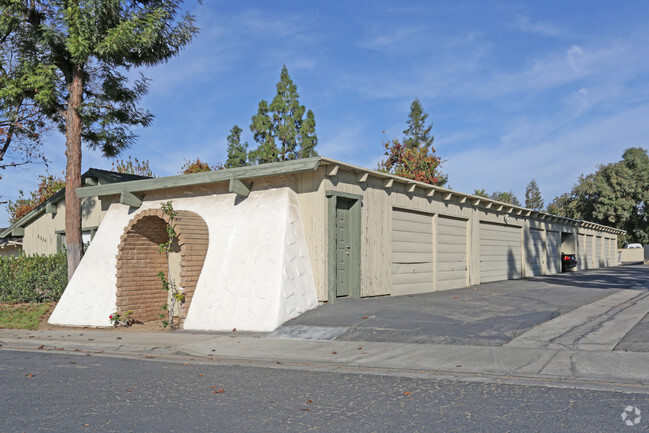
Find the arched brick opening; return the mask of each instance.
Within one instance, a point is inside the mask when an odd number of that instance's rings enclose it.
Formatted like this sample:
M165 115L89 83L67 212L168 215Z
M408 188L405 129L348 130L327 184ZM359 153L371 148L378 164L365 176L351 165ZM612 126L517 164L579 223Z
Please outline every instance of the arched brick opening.
M156 208L143 211L134 217L126 227L122 236L117 256L117 310L121 312L132 310L134 319L145 322L157 319L157 315L162 312L161 307L167 300L167 294L161 287L161 281L157 275L160 270L168 274L167 259L166 255L158 250L160 244L168 240L166 229L169 219L168 215ZM185 300L178 323L182 323L186 316L201 272L208 246L208 227L200 216L190 211L176 210L177 214L173 220L172 225L177 235L180 257L180 287L184 288Z

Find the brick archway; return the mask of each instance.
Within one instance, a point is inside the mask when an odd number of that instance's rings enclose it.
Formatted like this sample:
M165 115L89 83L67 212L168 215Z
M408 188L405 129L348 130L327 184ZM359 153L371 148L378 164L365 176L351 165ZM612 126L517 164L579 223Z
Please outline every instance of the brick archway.
M159 252L158 246L168 240L166 229L169 219L168 215L158 209L149 209L139 213L127 225L121 238L117 256L116 274L117 278L117 311L122 312L133 309L133 317L141 322L155 320L157 314L161 313L161 307L167 300L167 293L162 290L158 272L163 270L167 275L167 259L165 254ZM208 227L200 216L190 211L178 210L172 224L177 235L180 257L180 286L184 288L185 300L178 323L181 324L186 317L203 265L208 246Z

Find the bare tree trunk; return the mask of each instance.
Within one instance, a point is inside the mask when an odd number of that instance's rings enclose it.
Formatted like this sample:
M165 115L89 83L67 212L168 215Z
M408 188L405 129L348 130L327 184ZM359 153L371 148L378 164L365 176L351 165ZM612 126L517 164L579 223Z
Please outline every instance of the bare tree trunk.
M82 233L81 229L82 221L81 202L76 193L76 188L81 186L81 136L82 128L80 115L78 111L81 106L83 93L83 69L81 65L74 65L72 80L68 86L69 90L69 99L66 114L66 155L67 159L65 199L66 203L65 226L68 269L68 281L70 280L80 262L83 252Z

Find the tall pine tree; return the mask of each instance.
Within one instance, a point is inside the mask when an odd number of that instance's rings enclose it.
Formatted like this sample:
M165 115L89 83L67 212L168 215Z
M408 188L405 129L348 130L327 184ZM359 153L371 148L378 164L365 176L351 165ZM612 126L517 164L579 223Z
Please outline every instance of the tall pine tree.
M408 128L403 131L405 135L402 141L395 139L383 143L385 150L385 159L379 162L378 170L383 171L430 184L444 186L448 180L447 176L440 171L440 167L443 161L436 153L432 145L434 137L430 135L432 125L426 126L425 122L428 116L424 111L419 100L415 99L411 105L407 122Z
M317 155L315 148L317 144L317 136L315 132L315 120L312 110L307 111L304 119L306 108L299 103L297 87L290 78L286 66L283 66L277 86L277 93L270 105L264 100L260 101L257 114L253 116L250 128L256 141L259 146L249 154L250 161L259 164L305 158Z
M240 167L249 165L247 152L248 142L241 144L241 137L242 129L235 124L230 131L230 134L227 138L227 153L228 157L224 168L229 168Z
M428 126L426 126L426 119L428 118L428 114L424 112L422 105L418 98L415 98L411 104L410 111L407 123L408 127L403 132L405 135L403 141L407 148L424 148L429 149L434 141L434 137L430 135L432 128L432 123Z
M126 2L119 0L7 0L0 2L0 38L11 37L18 41L16 53L21 73L14 77L3 76L0 99L6 98L10 91L12 99L30 102L66 135L66 244L68 255L68 273L70 278L80 262L82 253L81 222L81 204L74 190L81 185L81 165L82 143L99 150L106 156L113 156L132 144L135 137L130 131L130 127L147 126L152 122L152 114L138 107L139 100L147 91L147 80L143 77L131 84L125 74L132 67L154 66L171 58L192 40L197 31L191 15L179 16L182 0L134 0ZM0 58L0 70L6 70L6 58Z
M544 201L543 201L540 189L535 179L532 179L526 188L525 195L525 208L532 209L538 211L542 210L544 207Z

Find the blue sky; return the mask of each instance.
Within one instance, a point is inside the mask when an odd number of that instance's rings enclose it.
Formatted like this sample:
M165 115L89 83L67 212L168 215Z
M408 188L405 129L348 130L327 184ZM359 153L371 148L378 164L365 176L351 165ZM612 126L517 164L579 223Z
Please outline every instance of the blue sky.
M152 127L136 131L140 139L124 154L147 160L157 176L177 175L184 161L199 158L211 164L226 161L226 137L235 123L244 130L244 140L256 147L248 127L261 99L272 100L283 64L300 91L300 102L315 113L320 155L374 169L383 156L382 140L402 137L411 101L418 96L433 125L434 144L452 188L467 193L483 187L489 192L512 190L523 202L525 186L535 177L547 204L557 195L569 191L580 175L596 171L597 165L617 161L628 146L649 148L649 7L648 1L436 1L204 1L202 5L189 0L186 7L195 14L201 33L191 45L169 63L141 71L152 80L149 93L141 103L157 117ZM18 189L29 191L36 187L37 176L47 170L41 165L5 170L0 185L2 200L18 198ZM45 150L51 161L48 172L59 175L65 170L64 138L53 133L48 138ZM84 148L83 168L111 168L111 162ZM0 211L0 226L7 226L7 214Z

